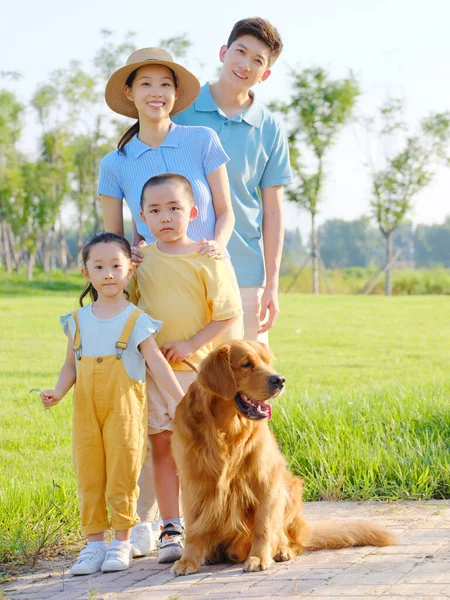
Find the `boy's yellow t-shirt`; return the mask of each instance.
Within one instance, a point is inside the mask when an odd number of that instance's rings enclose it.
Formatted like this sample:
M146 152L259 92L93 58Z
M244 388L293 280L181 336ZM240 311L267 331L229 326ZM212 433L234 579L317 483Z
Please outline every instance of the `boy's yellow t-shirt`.
M241 302L230 280L227 267L222 260L216 260L196 252L180 255L165 254L157 248L157 244L153 243L141 249L144 258L135 272L128 288L129 300L154 318L163 321L163 326L155 336L159 348L168 343L188 340L202 329L212 320L217 321L226 320L242 314ZM197 367L201 361L212 349L212 344L207 344L188 359ZM170 363L174 370L191 370L183 363Z

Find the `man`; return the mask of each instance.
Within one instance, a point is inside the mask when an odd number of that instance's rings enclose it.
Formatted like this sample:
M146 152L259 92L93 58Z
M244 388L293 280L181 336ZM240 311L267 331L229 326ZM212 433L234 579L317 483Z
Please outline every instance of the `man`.
M203 86L196 101L184 111L173 117L174 122L184 125L201 125L210 127L216 131L230 160L227 167L236 222L235 229L228 246L239 283L244 312L244 338L268 343L268 331L274 324L279 313L278 296L278 280L284 234L283 213L283 186L292 181L287 140L281 125L270 112L257 101L251 88L269 77L273 65L281 53L282 44L278 31L267 21L261 18L252 18L239 21L234 25L226 45L220 48L219 56L223 66L218 81Z

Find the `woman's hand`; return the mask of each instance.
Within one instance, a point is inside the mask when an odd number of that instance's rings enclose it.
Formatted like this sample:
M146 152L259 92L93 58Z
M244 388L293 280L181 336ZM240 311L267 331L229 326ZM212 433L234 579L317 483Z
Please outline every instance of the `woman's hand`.
M143 256L142 252L139 250L143 247L146 246L146 242L142 239L137 246L131 246L131 256L132 262L134 262L137 266L142 262Z
M57 394L55 390L50 390L46 389L48 390L43 390L40 395L40 397L45 408L47 409L52 407L59 403L61 399L61 395Z
M207 240L203 238L199 242L200 246L199 253L203 255L207 255L212 258L218 260L223 258L223 252L220 246L216 240Z

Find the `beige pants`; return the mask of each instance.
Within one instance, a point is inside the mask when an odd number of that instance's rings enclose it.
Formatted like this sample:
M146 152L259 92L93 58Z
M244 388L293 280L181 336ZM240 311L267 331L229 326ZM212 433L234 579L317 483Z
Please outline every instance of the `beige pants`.
M260 327L260 317L261 299L264 289L259 287L244 287L238 288L235 274L230 260L226 260L230 270L230 275L240 293L244 313L243 320L236 321L217 341L214 345L217 346L232 339L247 339L268 344L268 332L261 334L256 333ZM158 519L158 508L154 489L152 460L150 442L147 447L147 451L139 480L140 495L138 500L137 509L141 521L152 521ZM149 417L149 432L158 433L153 427ZM183 382L179 379L181 387L186 390L190 383L185 388ZM192 375L187 372L177 372L183 375ZM151 400L151 393L148 393L149 407ZM152 389L155 384L152 381Z

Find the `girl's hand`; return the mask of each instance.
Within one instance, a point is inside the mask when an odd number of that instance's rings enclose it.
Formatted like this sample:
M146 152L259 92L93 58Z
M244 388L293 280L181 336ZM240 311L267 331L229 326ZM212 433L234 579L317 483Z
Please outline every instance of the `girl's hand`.
M192 344L189 340L187 341L182 341L174 343L166 344L161 348L161 351L167 360L173 363L181 363L185 359L191 357L194 351Z
M58 404L62 397L58 395L55 391L56 390L43 390L40 395L43 404L46 409L50 408L55 405Z
M205 255L207 254L209 257L214 258L218 260L223 258L223 254L222 250L220 246L216 240L207 240L203 238L199 241L200 247L198 253Z

